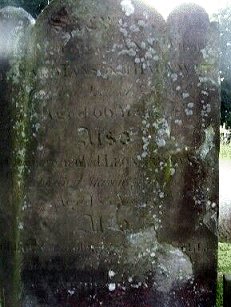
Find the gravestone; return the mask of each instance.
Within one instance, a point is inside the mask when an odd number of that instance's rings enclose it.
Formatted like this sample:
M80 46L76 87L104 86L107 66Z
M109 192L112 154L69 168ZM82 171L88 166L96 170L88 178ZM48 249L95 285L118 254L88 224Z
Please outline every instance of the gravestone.
M171 205L166 212L165 230L163 236L164 240L168 242L176 242L182 244L183 248L193 261L194 273L197 277L196 287L206 288L210 281L216 279L218 224L217 220L219 196L218 187L218 175L219 119L220 110L219 99L219 82L217 66L218 58L219 35L216 23L210 23L207 13L201 8L195 5L185 5L171 13L168 19L169 36L171 45L169 67L172 81L170 95L173 104L169 104L169 117L171 121L171 133L176 142L176 149L171 159L177 164L177 171L171 185ZM210 288L211 294L216 292L215 288Z
M25 42L28 32L34 21L32 17L27 12L22 9L8 6L0 10L0 101L1 105L0 120L0 231L1 235L0 240L0 283L1 287L0 296L0 302L2 296L14 297L14 293L18 292L17 279L15 275L15 263L14 259L15 253L15 243L16 239L14 226L17 215L14 209L11 205L12 185L12 171L10 166L11 162L13 132L12 130L14 119L14 107L11 102L12 91L16 91L14 82L8 78L12 67L17 62L25 55L24 48L21 41ZM10 307L14 305L11 300L8 303ZM4 304L3 300L1 303Z
M197 6L184 6L172 13L166 23L158 13L137 1L124 0L120 1L67 1L53 1L37 20L28 48L28 59L20 62L21 72L19 82L21 89L17 104L27 111L26 116L17 117L16 129L18 140L15 144L14 168L15 176L13 198L19 214L18 226L22 247L21 253L22 261L23 306L215 306L217 236L216 229L218 203L217 182L218 143L219 137L219 93L217 61L217 29L210 23L206 12ZM28 174L26 181L24 175L27 170Z

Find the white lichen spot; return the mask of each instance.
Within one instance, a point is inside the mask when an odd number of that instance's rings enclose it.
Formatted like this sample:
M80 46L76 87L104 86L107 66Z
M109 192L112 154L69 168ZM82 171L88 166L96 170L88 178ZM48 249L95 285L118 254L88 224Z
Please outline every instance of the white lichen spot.
M153 58L154 61L158 61L159 60L159 56L157 55L156 54Z
M190 96L189 93L185 92L183 93L182 94L183 99L185 99L189 97Z
M172 81L175 82L177 81L178 77L176 73L173 73L171 76Z
M158 147L164 147L166 145L166 141L163 139L157 139L156 144L157 142Z
M192 109L194 107L194 103L190 102L191 103L188 103L187 107L188 105L188 108Z
M22 223L19 223L18 228L20 230L22 230L24 228Z
M132 57L134 56L135 58L136 54L136 51L134 49L130 48L129 50L123 50L119 52L119 55L128 55Z
M37 132L38 132L41 126L40 123L36 123L34 126L34 127L36 131Z
M135 9L131 1L132 0L123 0L121 1L122 11L126 13L124 14L127 16L129 16L133 14Z
M124 37L127 37L128 35L128 31L126 29L122 28L120 28L120 32L122 33Z
M62 36L61 37L63 41L64 46L68 43L71 38L71 37L70 33L62 33Z
M146 43L145 42L141 42L141 48L144 49L146 48Z
M140 155L138 155L137 158L140 162L142 159Z
M211 208L214 209L218 206L217 205L215 202L211 204Z
M131 32L134 32L135 33L140 31L139 27L137 27L137 26L133 24L133 25L129 27L131 28L129 28Z
M178 119L176 119L175 122L176 125L182 126L182 120Z
M204 83L208 82L209 79L206 77L199 76L201 77L199 77L200 83Z
M165 195L164 192L160 192L159 195L160 198L163 199Z
M146 208L147 207L147 203L142 203L137 207L142 208Z
M122 71L123 68L121 64L119 64L116 68L117 71Z
M185 110L185 114L188 116L192 116L193 115L193 111L190 109L186 108Z
M171 168L170 171L171 176L173 176L174 175L176 171L175 168Z
M115 291L116 287L116 284L114 283L110 283L108 286L109 291Z
M215 145L214 146L214 141L215 133L213 127L209 126L205 131L205 140L203 144L200 147L198 151L202 159L205 159L207 155L210 151Z
M26 93L28 93L29 94L32 88L31 86L27 85L25 87Z
M148 154L145 150L141 155L142 158L146 158Z
M180 91L181 89L180 85L179 87L178 85L176 88L176 91Z
M152 55L153 56L151 52L149 51L148 50L145 54L145 58L148 59L152 59Z
M145 21L143 20L138 20L138 24L140 27L144 27L145 25Z
M210 113L211 111L211 106L212 105L208 104L207 103L206 108L207 113Z
M212 48L204 48L206 49L202 49L201 52L203 55L203 57L206 61L207 62L209 61L207 60L211 58L211 60L214 56L214 49Z
M127 47L130 48L136 49L137 47L137 45L129 38L128 37L125 41Z
M160 147L164 147L166 144L166 139L170 138L170 129L168 123L166 119L162 119L158 122L154 123L154 127L157 129L156 142L157 146Z
M36 96L36 98L43 99L46 97L46 92L44 90L40 90Z
M116 274L113 270L109 270L108 274L109 278L113 278Z
M78 128L78 132L80 132L81 133L86 131L86 129L84 128Z
M135 58L135 63L138 64L141 62L140 58Z
M49 76L49 72L48 68L44 67L43 66L40 70L39 68L38 74L39 78L43 79L47 79Z
M154 45L153 44L155 40L155 38L151 37L150 36L147 40L147 41L150 45Z
M204 59L208 59L209 57L209 55L206 49L202 49L201 52L203 56Z
M201 93L204 95L209 96L209 93L206 91L202 90Z

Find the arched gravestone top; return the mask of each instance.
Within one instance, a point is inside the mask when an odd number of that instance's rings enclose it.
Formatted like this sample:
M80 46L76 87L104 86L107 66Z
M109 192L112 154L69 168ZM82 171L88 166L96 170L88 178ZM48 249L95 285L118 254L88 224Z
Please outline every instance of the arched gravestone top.
M191 65L198 64L198 62L203 55L201 51L207 46L209 35L210 24L209 17L205 10L200 7L196 5L185 4L174 10L169 16L167 21L170 34L170 38L172 45L176 48L172 55L172 56L176 62L179 59L180 64Z
M0 10L0 40L1 44L0 53L0 57L1 61L4 59L8 58L14 54L15 54L20 40L24 34L25 29L27 28L35 22L32 16L23 9L10 6L6 6Z
M12 83L7 79L7 74L11 68L11 64L15 61L19 61L23 53L21 42L26 36L28 30L34 22L34 20L27 12L20 8L8 6L0 10L0 94L1 112L0 121L1 125L0 134L0 150L1 154L0 157L1 173L3 178L1 186L5 185L6 177L5 172L9 162L10 150L10 135L12 116L12 111L10 102L11 98ZM1 193L2 195L6 193Z
M200 38L201 34L207 32L210 24L209 17L207 13L203 8L198 5L194 4L183 4L175 9L174 11L170 13L167 20L168 24L175 24L178 28L179 33L184 33L191 32L192 35L195 29L198 34L197 38L191 39L193 44L195 44L196 40ZM205 48L201 44L201 49Z
M217 209L212 204L217 203L216 178L217 149L214 145L217 136L218 114L218 85L210 80L203 89L198 86L200 79L218 74L214 63L206 71L202 48L215 48L210 41L212 30L206 14L204 18L205 28L202 36L191 50L191 63L185 55L192 43L175 24L175 20L183 18L187 30L196 11L202 17L200 8L187 13L173 13L167 24L155 10L148 9L138 1L69 1L52 1L39 18L34 28L29 46L28 60L20 64L25 73L19 80L22 87L23 104L28 105L31 133L25 135L31 138L26 163L30 170L25 190L26 200L23 210L23 223L19 225L23 247L23 267L24 301L33 301L35 306L46 302L39 293L43 292L48 305L70 302L70 290L75 303L102 303L117 306L119 292L121 306L148 306L179 306L183 300L190 304L214 306L215 264L217 239L213 229L213 216ZM205 105L200 96L203 91L209 93ZM199 28L192 28L192 39ZM213 104L208 112L210 97ZM138 289L139 298L132 293ZM184 101L191 96L190 101ZM95 295L89 295L91 290Z

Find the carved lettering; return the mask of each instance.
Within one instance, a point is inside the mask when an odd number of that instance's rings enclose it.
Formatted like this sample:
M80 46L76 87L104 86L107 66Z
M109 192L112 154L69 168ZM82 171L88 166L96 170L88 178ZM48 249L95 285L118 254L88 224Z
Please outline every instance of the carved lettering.
M126 186L127 184L127 180L123 179L101 179L92 177L88 180L90 181L90 185L94 187L99 187L116 186Z
M87 63L81 64L72 63L72 66L68 63L64 63L62 64L61 65L61 70L63 73L63 77L67 77L72 78L74 77L79 78L80 76L90 78L90 77L95 78L97 77L97 74L100 70L101 76L120 75L127 76L131 74L141 75L143 74L151 71L151 67L147 67L145 71L142 65L133 64L135 65L123 64L118 70L117 66L108 64L104 67L103 68L101 63L95 63L91 64ZM59 70L57 70L57 73L60 74ZM89 49L88 52L90 51Z
M118 134L109 130L110 131L102 131L97 129L91 130L89 128L85 127L81 127L79 128L78 129L77 140L78 144L81 144L85 146L89 145L96 146L103 146L107 145L110 146L118 144L123 145L127 145L130 143L132 143L132 139L129 131L124 131ZM134 143L134 138L133 141Z
M84 107L80 109L76 107L74 108L69 109L67 108L59 110L48 110L48 118L54 120L59 120L63 121L70 120L93 118L98 119L108 119L119 118L130 117L131 115L130 107L128 106L123 107L122 105L118 105L116 108L100 106L94 107ZM137 114L133 114L134 117ZM78 103L75 104L78 105Z

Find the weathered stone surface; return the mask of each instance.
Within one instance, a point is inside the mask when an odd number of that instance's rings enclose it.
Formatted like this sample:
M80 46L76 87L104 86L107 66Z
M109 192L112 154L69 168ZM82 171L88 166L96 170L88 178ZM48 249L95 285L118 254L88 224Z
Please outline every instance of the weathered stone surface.
M219 37L216 24L210 23L206 12L197 6L185 5L174 11L168 18L168 24L170 35L170 76L172 80L170 96L170 101L168 115L169 116L171 135L175 140L175 150L172 156L172 160L177 165L175 177L170 186L170 207L165 212L164 230L162 234L164 240L168 242L177 242L190 257L192 261L197 285L208 290L206 285L214 283L209 291L212 297L216 293L215 286L217 258L217 243L218 227L217 222L219 193L218 188L218 159L219 137L219 85L217 65L218 61L218 49ZM214 305L213 300L207 304Z
M219 106L216 35L216 29L210 24L207 14L198 6L187 6L173 12L166 23L160 15L144 6L138 1L123 0L119 1L76 1L67 0L52 2L39 18L34 28L29 46L28 60L21 63L22 73L19 105L28 106L29 130L25 129L28 118L19 119L19 127L23 127L26 137L30 138L26 157L20 159L16 185L19 195L23 191L25 167L29 167L30 172L26 184L22 219L18 225L21 231L23 265L22 278L24 284L23 305L40 306L63 306L69 304L80 306L172 306L213 306L216 280L216 253L217 247L216 218L218 206L217 171L219 131ZM15 150L19 157L23 148L19 143Z
M15 106L11 100L13 90L18 94L13 80L7 77L13 65L17 71L17 62L25 56L25 45L21 43L26 41L27 32L34 22L33 18L26 12L22 9L13 7L7 7L0 10L0 101L1 105L0 120L0 234L0 283L1 287L0 294L0 299L8 297L7 301L0 301L7 306L13 306L17 305L15 299L19 290L19 277L16 273L16 253L16 247L18 243L16 221L18 217L12 202L12 190L13 180L12 169L10 166L12 159L13 144L15 138L13 128L15 121Z

